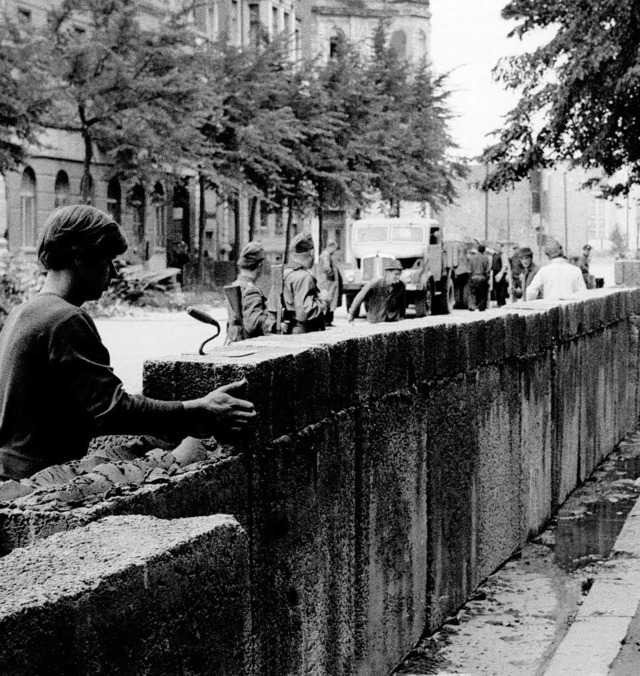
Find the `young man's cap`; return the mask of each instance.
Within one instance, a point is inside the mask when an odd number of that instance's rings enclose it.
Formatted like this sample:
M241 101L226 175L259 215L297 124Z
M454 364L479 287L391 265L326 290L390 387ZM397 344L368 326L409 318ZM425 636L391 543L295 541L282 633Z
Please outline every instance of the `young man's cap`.
M238 265L241 267L251 267L264 260L264 248L261 243L252 241L246 244L242 249L238 261Z
M291 251L295 253L306 253L314 250L314 243L312 237L310 233L299 233L294 239L291 245Z
M531 249L528 247L524 247L519 250L519 253L520 257L527 257L525 256L533 257L533 253Z
M403 269L401 263L396 259L392 259L385 265L384 269L387 271L392 270L398 270L402 271Z

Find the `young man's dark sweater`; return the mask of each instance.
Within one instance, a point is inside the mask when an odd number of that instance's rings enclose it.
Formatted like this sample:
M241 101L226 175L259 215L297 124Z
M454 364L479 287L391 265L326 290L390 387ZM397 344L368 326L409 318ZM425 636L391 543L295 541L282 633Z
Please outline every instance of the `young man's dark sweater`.
M52 293L42 293L11 312L0 334L0 477L17 479L27 477L49 465L65 462L86 455L91 437L102 434L136 434L170 432L183 433L185 412L182 402L164 402L126 393L111 367L108 351L102 342L93 321L85 311Z

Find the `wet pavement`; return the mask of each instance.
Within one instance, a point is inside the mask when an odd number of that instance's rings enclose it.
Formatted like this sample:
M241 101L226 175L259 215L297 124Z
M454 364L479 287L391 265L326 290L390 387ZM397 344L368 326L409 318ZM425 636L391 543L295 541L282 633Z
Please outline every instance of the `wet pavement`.
M480 586L471 600L437 632L421 641L394 673L418 676L429 675L538 676L544 674L597 580L615 577L615 562L607 559L640 493L640 433L624 441L568 499L542 533L532 540ZM640 619L635 617L611 675L619 676L640 674ZM610 672L602 671L583 671L584 676ZM557 673L569 673L562 665ZM619 650L619 637L612 649ZM629 619L617 618L619 625ZM608 640L603 633L602 642Z

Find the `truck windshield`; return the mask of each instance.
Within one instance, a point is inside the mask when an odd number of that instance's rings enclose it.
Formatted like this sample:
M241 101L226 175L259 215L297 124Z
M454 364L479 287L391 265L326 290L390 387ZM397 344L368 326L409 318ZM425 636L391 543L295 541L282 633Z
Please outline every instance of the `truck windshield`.
M391 240L395 242L424 242L425 232L423 228L416 226L396 226L392 228Z
M371 227L362 227L357 230L356 239L357 243L370 242L386 242L388 239L388 228L384 226L375 226Z

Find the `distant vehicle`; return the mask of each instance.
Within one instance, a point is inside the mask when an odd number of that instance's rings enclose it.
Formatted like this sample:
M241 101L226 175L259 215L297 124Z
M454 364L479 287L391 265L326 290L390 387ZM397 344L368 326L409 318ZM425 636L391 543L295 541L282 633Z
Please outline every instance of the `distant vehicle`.
M368 282L383 275L385 265L390 258L399 260L403 268L401 279L406 285L408 304L414 304L417 317L434 313L443 314L451 313L455 306L465 307L468 296L468 251L472 245L468 242L455 240L443 242L439 222L433 219L407 218L368 218L353 222L351 229L351 249L355 259L355 265L345 265L342 270L343 286L348 308L360 289Z

